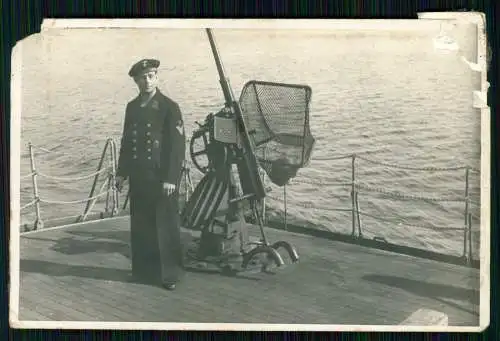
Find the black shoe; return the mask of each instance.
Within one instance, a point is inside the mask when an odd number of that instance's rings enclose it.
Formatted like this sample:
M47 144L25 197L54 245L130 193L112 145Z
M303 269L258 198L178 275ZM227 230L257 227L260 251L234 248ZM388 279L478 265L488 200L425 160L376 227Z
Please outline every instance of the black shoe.
M163 287L168 290L173 291L171 290L175 290L176 286L176 284L174 283L163 283Z

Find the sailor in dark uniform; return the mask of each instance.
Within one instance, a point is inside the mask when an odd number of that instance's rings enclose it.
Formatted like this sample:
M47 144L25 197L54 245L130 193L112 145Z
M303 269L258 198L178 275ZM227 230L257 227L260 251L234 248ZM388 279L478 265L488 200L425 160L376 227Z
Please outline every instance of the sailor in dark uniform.
M180 234L180 221L178 205L178 190L182 165L185 155L185 135L182 114L178 104L160 92L157 86L159 61L154 59L146 59L133 64L128 75L133 78L139 89L139 95L127 104L117 172L116 187L121 191L124 181L128 179L130 188L131 248L132 276L139 280L158 281L169 290L174 290L182 271L182 250Z

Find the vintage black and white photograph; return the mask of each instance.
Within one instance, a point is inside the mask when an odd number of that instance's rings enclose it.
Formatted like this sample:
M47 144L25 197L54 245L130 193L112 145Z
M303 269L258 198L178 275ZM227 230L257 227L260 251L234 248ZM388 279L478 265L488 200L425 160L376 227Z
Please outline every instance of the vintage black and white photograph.
M284 330L400 330L473 331L484 329L489 324L489 115L486 74L488 61L484 17L478 13L423 13L418 20L58 20L45 19L41 32L19 42L14 49L12 70L11 275L10 325L16 328L199 329Z

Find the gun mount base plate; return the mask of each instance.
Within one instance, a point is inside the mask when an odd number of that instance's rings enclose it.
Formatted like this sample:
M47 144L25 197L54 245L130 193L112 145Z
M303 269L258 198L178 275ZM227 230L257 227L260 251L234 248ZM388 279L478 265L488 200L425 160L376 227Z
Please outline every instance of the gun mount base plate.
M231 276L240 273L271 273L284 265L283 257L288 261L285 263L295 263L299 260L296 250L286 242L277 242L272 245L267 246L257 239L252 238L245 246L243 251L230 250L223 253L208 255L204 254L200 256L200 244L201 240L199 238L194 240L187 248L184 259L184 269L198 272L219 273ZM278 253L278 250L282 247L286 252ZM287 247L283 247L283 243L285 243Z

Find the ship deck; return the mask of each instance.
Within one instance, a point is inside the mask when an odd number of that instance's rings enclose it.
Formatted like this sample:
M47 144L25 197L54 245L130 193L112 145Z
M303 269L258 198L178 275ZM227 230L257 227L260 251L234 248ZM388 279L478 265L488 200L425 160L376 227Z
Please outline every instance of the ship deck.
M233 276L195 272L187 272L175 292L158 287L130 282L130 268L128 256L129 217L121 217L59 228L22 234L20 240L19 320L53 321L166 322L202 323L239 323L397 325L418 309L433 309L448 315L448 325L478 326L479 322L479 274L477 269L417 258L360 246L272 229L265 229L270 241L287 240L295 245L301 258L297 264L287 264L272 274L258 273ZM183 231L183 240L193 239L193 232ZM258 228L252 229L249 234L258 235Z

